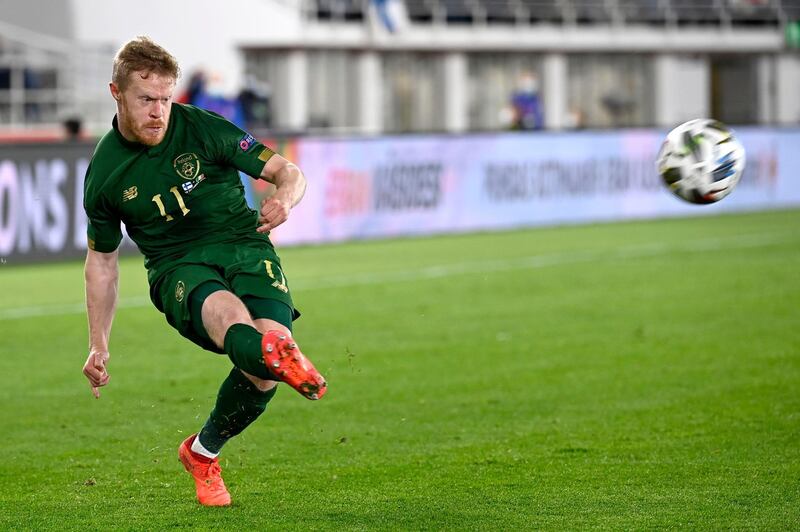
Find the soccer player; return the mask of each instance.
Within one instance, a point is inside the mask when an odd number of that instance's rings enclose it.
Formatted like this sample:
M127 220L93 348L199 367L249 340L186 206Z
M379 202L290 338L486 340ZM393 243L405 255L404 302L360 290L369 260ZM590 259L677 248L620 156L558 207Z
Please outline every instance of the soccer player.
M208 351L227 354L234 366L219 390L215 405L201 430L181 443L178 456L195 481L197 499L205 506L229 506L231 499L223 481L217 456L224 444L258 418L276 392L277 381L283 381L309 399L321 399L328 384L298 348L291 335L292 322L297 316L284 272L268 236L270 230L284 222L305 191L306 179L297 167L225 119L192 106L173 103L172 99L180 69L174 57L152 40L142 36L125 43L114 59L110 92L118 107L109 132L99 141L85 177L84 204L88 219L88 248L85 266L86 299L90 342L89 355L83 369L95 397L100 398L98 388L108 384L109 339L117 298L121 221L144 255L152 302L180 334ZM260 213L247 208L238 170L276 185L275 194L261 203Z

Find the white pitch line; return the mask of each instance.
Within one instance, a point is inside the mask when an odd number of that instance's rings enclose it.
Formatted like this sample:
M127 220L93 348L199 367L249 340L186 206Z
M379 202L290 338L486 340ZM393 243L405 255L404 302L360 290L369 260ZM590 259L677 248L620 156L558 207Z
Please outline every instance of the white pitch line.
M653 243L615 248L609 250L581 251L530 256L503 260L470 261L424 267L414 270L382 272L369 272L357 274L300 279L294 279L291 284L292 290L296 292L311 290L436 279L458 275L482 273L495 273L514 270L533 269L586 262L666 255L670 253L711 251L722 249L739 249L756 248L787 241L791 233L770 233L724 238L710 238L688 241L679 246L669 246L663 243ZM0 321L86 313L84 302L59 305L15 307L0 309ZM117 307L121 309L146 307L151 305L149 297L138 296L119 299Z
M72 303L68 304L40 306L14 307L6 309L0 309L0 321L5 320L62 315L80 314L85 313L86 309L85 303ZM151 303L149 297L129 297L118 300L117 308L138 308L146 306Z

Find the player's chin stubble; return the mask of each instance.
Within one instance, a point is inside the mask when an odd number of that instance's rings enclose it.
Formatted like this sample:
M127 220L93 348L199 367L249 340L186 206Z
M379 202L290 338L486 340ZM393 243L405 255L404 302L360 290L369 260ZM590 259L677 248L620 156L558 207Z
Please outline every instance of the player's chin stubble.
M155 146L159 144L163 139L166 132L165 128L161 130L158 134L154 135L148 132L147 129L148 126L146 126L135 133L138 142L147 146Z
M133 132L133 134L136 138L136 141L147 146L157 146L163 139L166 132L166 125L161 122L148 122L140 125L132 123L128 124L128 130ZM151 127L162 127L157 133L148 129Z
M119 117L123 129L135 138L131 139L141 144L152 147L157 145L164 139L166 132L166 121L149 121L142 124L137 124L124 107L124 103L122 111ZM147 129L150 127L160 127L162 128L156 135Z

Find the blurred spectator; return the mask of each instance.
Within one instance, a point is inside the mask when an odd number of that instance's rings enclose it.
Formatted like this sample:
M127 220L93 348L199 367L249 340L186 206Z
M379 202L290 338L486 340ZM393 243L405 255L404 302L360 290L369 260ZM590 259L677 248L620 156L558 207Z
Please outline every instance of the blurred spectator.
M730 0L729 4L732 9L740 14L746 15L747 14L751 14L762 8L769 7L769 0Z
M247 128L243 106L238 98L225 96L224 81L221 75L214 73L209 74L198 70L189 77L188 85L184 92L180 94L176 100L177 103L189 104L218 114L241 128ZM256 209L258 205L253 191L251 178L240 171L240 176L248 205L252 208Z
M77 141L82 139L82 120L76 116L71 116L64 120L62 124L64 129L65 137L65 141Z
M573 130L582 129L585 127L586 120L584 111L578 107L572 107L567 113L565 124L565 128Z
M201 71L197 71L190 76L188 88L175 100L179 103L187 103L218 114L240 127L245 127L244 115L240 102L235 98L225 97L223 78L217 73L207 74Z
M176 100L177 103L191 104L193 105L201 92L204 92L205 88L205 74L201 71L195 71L190 77L188 83L188 87L180 94Z
M406 29L409 25L409 20L406 5L402 0L370 0L368 10L373 31L377 30L394 34Z
M512 115L511 128L517 130L539 130L544 127L542 107L539 92L538 76L532 72L524 72L520 77L518 81L516 90L512 93L511 100Z
M625 119L632 114L635 106L635 101L625 93L621 92L615 92L607 94L601 98L601 103L604 108L610 117L612 127L621 127L629 121Z
M251 130L266 129L270 128L272 124L271 89L268 83L264 82L260 82L254 76L250 75L245 79L245 84L238 96L238 99L242 109L246 128Z

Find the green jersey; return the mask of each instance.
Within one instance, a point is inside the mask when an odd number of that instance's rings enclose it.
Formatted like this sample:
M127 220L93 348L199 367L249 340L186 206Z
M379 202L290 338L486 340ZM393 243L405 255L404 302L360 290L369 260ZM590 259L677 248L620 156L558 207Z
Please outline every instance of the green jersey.
M150 147L126 140L119 131L115 116L112 129L98 143L86 175L84 187L84 206L88 219L88 247L99 252L113 252L119 245L122 237L120 223L124 223L128 233L144 255L151 283L170 262L206 245L247 241L269 242L268 235L256 232L258 213L247 206L238 170L257 178L273 152L247 133L220 116L189 105L173 104L166 134L160 145Z

